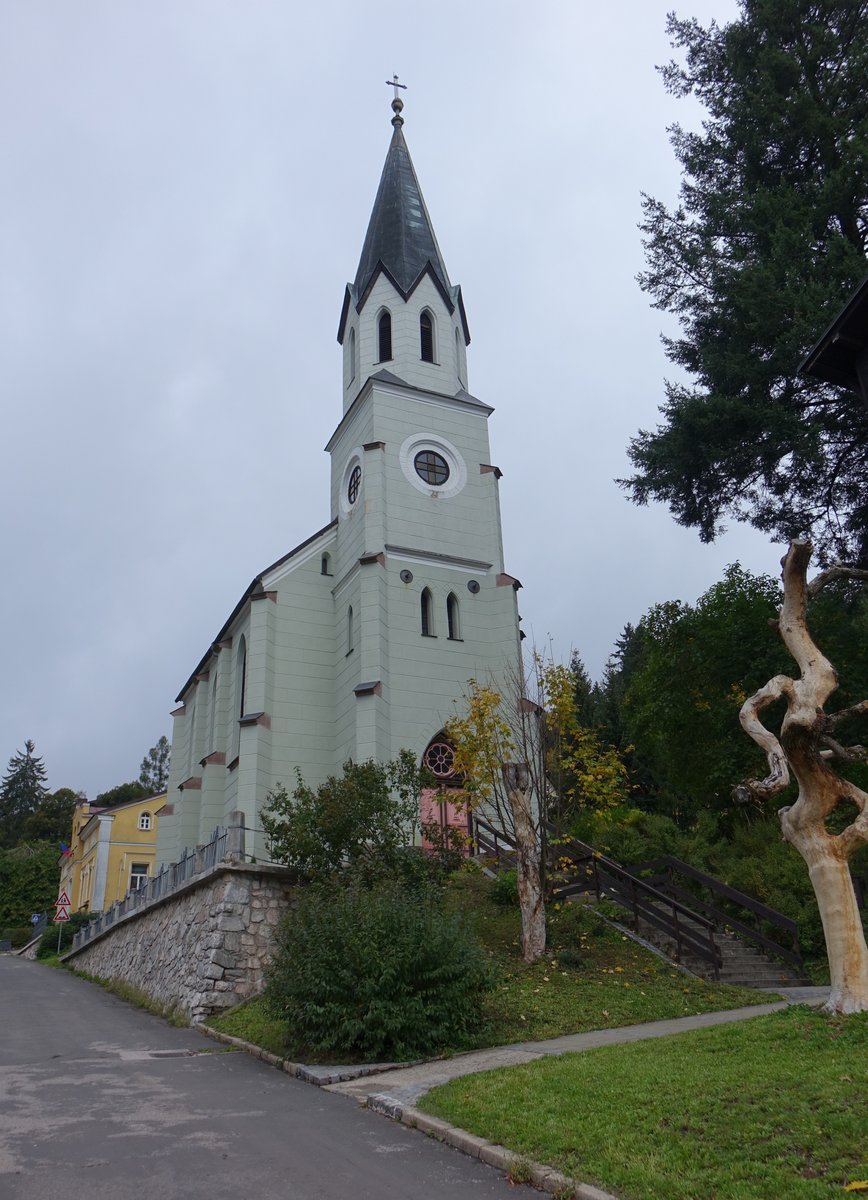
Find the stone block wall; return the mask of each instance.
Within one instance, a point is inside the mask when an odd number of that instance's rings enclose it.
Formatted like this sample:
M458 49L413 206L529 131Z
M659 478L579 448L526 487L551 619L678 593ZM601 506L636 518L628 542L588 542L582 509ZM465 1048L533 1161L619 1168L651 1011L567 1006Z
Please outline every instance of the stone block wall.
M294 886L291 873L284 868L224 863L189 881L176 892L130 913L84 946L64 956L64 962L101 979L117 978L132 984L168 1010L179 1010L195 1023L215 1013L256 995L264 987L264 969L270 958L276 925L292 901Z

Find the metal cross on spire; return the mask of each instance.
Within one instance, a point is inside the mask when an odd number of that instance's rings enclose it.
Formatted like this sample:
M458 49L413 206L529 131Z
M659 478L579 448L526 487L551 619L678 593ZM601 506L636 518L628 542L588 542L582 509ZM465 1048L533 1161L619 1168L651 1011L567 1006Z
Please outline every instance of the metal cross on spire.
M406 90L407 86L399 82L397 74L394 74L393 79L386 81L387 86L394 87L394 97L391 104L394 114L392 121L393 126L398 127L403 125L403 119L400 114L403 108L403 102L399 95L399 89Z
M399 82L397 74L394 74L392 80L385 81L387 86L392 86L394 89L394 98L395 100L399 99L399 89L406 90L407 86Z

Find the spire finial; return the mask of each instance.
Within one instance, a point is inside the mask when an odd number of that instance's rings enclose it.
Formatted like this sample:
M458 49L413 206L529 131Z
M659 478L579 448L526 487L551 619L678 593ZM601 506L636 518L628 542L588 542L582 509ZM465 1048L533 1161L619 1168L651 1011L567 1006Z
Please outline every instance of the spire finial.
M399 95L399 89L406 90L407 85L400 83L397 74L394 74L392 80L386 81L387 86L394 87L394 98L392 101L391 106L395 114L391 122L393 126L399 127L403 125L403 119L400 114L403 108L403 102Z

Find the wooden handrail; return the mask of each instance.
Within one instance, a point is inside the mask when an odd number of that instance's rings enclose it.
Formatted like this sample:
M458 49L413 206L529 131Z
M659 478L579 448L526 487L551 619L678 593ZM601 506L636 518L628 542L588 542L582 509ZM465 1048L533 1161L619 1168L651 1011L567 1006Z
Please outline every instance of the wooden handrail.
M670 880L667 886L682 895L689 894L671 879L671 874L676 873L697 882L711 892L749 912L759 919L786 932L789 936L791 947L783 945L737 917L700 898L694 898L694 902L699 903L708 911L714 913L717 919L732 926L743 936L758 943L775 954L801 966L803 962L798 936L798 928L796 922L774 909L705 873L685 862L670 855L665 855L636 865L632 869L637 872L647 870L669 872Z

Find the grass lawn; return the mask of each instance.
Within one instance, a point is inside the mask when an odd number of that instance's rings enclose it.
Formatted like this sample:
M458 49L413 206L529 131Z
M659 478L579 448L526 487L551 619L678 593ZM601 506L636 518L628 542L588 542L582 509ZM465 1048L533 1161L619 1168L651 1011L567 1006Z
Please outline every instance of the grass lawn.
M834 1019L801 1006L744 1022L641 1043L610 1047L455 1080L423 1097L420 1107L461 1127L582 1180L615 1190L627 1200L816 1200L840 1195L847 1184L868 1179L868 1014Z
M549 910L549 938L551 951L543 962L529 966L520 960L518 909L499 907L492 898L491 881L480 874L459 873L449 887L446 903L462 912L471 931L483 943L496 971L495 989L485 998L482 1021L472 1041L442 1048L446 1052L531 1040L767 1002L772 997L748 990L705 983L682 974L606 924L591 908L573 903ZM208 1022L214 1027L279 1054L302 1061L324 1061L293 1041L291 1030L269 1013L266 1002L260 998Z

